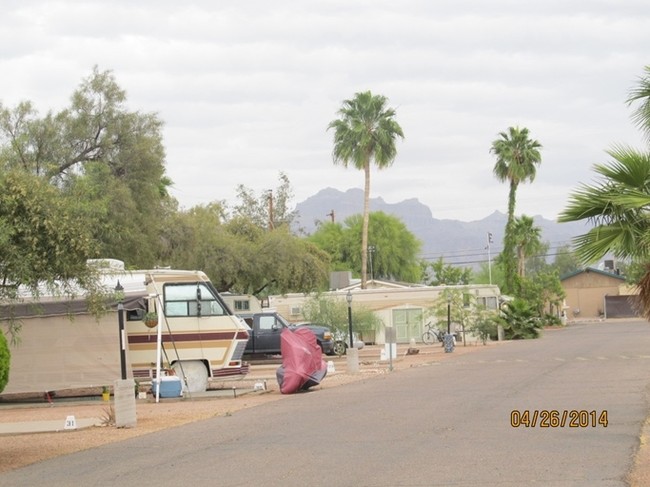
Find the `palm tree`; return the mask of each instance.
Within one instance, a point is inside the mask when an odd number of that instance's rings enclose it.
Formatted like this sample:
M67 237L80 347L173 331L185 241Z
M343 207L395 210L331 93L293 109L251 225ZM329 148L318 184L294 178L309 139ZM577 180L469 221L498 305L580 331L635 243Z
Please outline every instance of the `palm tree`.
M631 259L646 266L645 273L638 282L641 311L646 318L650 319L650 152L640 152L626 146L619 145L606 152L614 159L607 164L594 165L594 169L601 177L601 182L595 186L583 185L572 194L568 206L560 215L558 221L563 222L586 220L595 225L589 232L574 239L576 253L584 265L593 262L603 257L606 253L611 252L618 257ZM646 76L641 78L638 87L630 92L627 103L642 102L634 114L634 120L650 139L650 66L645 66Z
M340 118L329 123L328 130L334 128L334 140L333 159L335 164L341 164L346 168L349 164L365 173L363 220L361 250L361 287L365 289L367 280L368 230L369 220L370 172L371 160L380 169L390 166L394 161L397 153L396 146L396 137L405 138L402 129L395 119L395 110L386 106L388 99L381 95L373 95L370 91L355 93L354 98L343 101L342 106L338 113Z
M633 115L633 119L637 125L644 131L648 140L650 141L650 65L645 67L645 77L641 77L639 81L639 86L631 91L627 100L628 106L638 101L642 101L640 105L635 111Z
M538 141L529 139L529 132L527 128L510 127L507 132L501 132L498 139L493 141L490 151L498 158L493 170L496 178L502 182L508 181L510 186L508 200L508 216L504 238L503 259L505 271L505 287L504 292L509 293L515 291L514 247L513 232L516 192L519 184L534 180L536 173L536 166L541 163L540 150L542 146Z
M525 278L525 262L527 257L539 250L540 245L541 231L540 227L535 226L533 218L525 215L515 218L513 229L513 236L516 249L517 259L517 275L521 278Z
M608 163L595 165L594 169L602 178L598 184L591 186L583 184L571 196L568 205L559 216L558 221L563 222L587 220L595 226L585 234L579 236L574 239L575 251L582 262L586 264L599 260L609 252L620 258L629 258L642 263L650 263L650 152L642 153L625 146L617 146L606 152L614 159ZM648 265L645 276L639 282L640 293L644 316L650 319L650 265Z

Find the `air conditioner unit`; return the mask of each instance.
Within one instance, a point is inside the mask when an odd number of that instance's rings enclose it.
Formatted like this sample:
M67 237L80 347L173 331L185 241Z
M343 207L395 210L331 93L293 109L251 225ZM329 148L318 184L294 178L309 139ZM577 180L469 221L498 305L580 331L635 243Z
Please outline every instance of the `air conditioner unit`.
M301 314L301 307L299 306L292 306L290 309L290 315L292 316L296 316Z

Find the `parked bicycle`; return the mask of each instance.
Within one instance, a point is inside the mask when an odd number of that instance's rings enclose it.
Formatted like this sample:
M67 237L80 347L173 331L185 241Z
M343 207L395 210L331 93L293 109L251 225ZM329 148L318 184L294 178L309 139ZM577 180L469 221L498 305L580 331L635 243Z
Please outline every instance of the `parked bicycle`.
M444 338L444 332L436 328L429 321L425 326L426 330L422 336L422 340L424 344L432 344L438 342L443 342Z

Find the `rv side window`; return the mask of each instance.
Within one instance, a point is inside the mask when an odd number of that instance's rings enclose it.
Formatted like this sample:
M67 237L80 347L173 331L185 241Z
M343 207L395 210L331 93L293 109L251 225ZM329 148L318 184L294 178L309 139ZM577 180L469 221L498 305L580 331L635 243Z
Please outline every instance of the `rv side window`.
M226 314L224 309L218 301L208 286L202 283L194 284L168 284L164 286L165 314L169 317L196 316L209 316L222 315Z

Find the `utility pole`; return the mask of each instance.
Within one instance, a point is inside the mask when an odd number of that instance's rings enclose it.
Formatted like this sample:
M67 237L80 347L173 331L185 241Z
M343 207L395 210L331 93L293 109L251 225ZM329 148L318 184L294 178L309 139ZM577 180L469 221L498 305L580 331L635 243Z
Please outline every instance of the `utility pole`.
M335 221L335 213L333 209L332 209L330 213L329 213L325 215L331 218L331 222L334 223Z
M269 214L268 227L269 231L273 230L274 229L273 216L273 199L272 190L268 190L268 198Z

